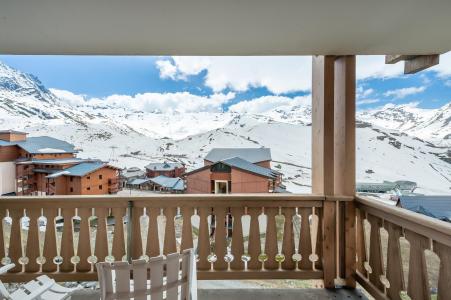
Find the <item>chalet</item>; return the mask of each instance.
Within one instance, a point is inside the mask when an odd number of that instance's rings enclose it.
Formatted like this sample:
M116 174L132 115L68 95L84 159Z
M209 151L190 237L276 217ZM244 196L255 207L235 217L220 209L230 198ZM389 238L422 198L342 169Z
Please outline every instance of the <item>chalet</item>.
M162 175L168 177L173 177L171 178L180 177L184 172L185 174L185 168L184 164L180 163L171 163L165 162L163 163L151 163L146 166L146 174L148 178L153 178Z
M161 175L154 178L149 179L153 183L154 190L157 190L161 192L180 193L182 193L185 189L185 185L183 180L179 177L174 178Z
M269 148L213 148L207 155L204 159L204 165L210 165L219 161L230 158L234 157L238 157L245 160L249 162L266 168L270 168L271 156L271 152Z
M198 169L192 171L185 174L187 190L187 193L214 193L218 194L239 193L265 193L278 192L283 190L282 182L282 174L265 166L269 166L271 159L270 150L266 148L229 149L223 148L221 149L213 149L206 157L204 161L205 165Z
M120 187L123 188L129 187L132 181L136 179L142 179L146 177L146 172L137 167L132 167L127 169L121 170L120 175Z
M0 132L0 167L1 177L0 194L33 195L75 195L108 194L116 193L118 189L118 169L98 160L90 160L77 158L74 146L64 141L47 136L35 137L27 137L27 133L9 130Z

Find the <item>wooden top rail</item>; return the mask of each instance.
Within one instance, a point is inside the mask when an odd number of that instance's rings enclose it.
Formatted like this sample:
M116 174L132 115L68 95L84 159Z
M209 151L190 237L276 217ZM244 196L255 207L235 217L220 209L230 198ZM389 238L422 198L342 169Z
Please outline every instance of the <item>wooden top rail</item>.
M321 207L324 200L347 201L349 197L327 197L319 195L283 194L232 194L228 195L204 194L185 194L181 195L161 194L137 196L96 195L84 196L32 196L10 197L0 197L0 209L44 208L49 207L79 208L102 207L128 207L128 202L132 201L134 207L158 207L162 208L166 207L187 206L193 207L200 206L209 206L242 207L248 206L257 207Z
M451 224L437 219L394 206L390 206L369 198L358 196L356 196L356 203L357 207L362 209L372 215L376 216L414 232L418 233L431 239L451 247Z

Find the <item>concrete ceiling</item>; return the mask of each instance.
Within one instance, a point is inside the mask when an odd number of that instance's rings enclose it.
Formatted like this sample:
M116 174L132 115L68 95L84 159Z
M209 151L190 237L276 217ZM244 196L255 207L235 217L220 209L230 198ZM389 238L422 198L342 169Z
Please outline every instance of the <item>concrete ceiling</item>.
M451 0L146 0L0 0L0 54L94 54L129 55L137 54L150 55L300 55L323 54L424 54L443 53L451 50Z

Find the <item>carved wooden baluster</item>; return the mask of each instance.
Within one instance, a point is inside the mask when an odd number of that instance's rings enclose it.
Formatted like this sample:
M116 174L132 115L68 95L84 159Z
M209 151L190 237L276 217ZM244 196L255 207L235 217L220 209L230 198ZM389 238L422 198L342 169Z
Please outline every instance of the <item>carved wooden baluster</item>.
M315 213L318 217L318 223L316 237L316 253L318 257L318 259L315 263L315 269L319 270L322 269L322 261L323 257L322 253L323 249L322 242L323 233L322 235L323 230L322 226L323 222L323 208L317 207L314 208Z
M295 269L296 265L292 258L292 257L295 252L294 238L293 229L293 217L295 213L295 208L288 207L286 208L282 208L282 214L285 216L284 233L282 248L282 252L286 259L282 263L282 268L286 270L290 270ZM302 237L299 238L302 239Z
M160 244L159 240L158 221L157 219L160 214L160 208L150 207L147 208L147 213L149 216L149 226L147 242L147 246L146 250L149 257L155 257L160 255Z
M6 210L4 209L0 209L0 259L3 260L7 260L6 255L7 252L5 240L4 231L6 231L6 229L4 225L4 219L6 216Z
M128 225L133 227L131 228L132 234L132 247L131 252L130 254L132 259L139 259L142 255L142 249L141 229L140 218L142 217L143 213L143 208L141 207L133 207L132 210L132 217L131 224Z
M16 264L16 266L8 272L20 272L22 269L22 265L18 263L18 261L21 255L21 227L20 220L23 215L23 209L9 209L9 215L12 219L10 240L9 255L11 262Z
M242 256L244 253L244 243L242 225L242 217L244 213L244 208L240 207L232 207L231 210L233 218L232 237L231 251L234 258L230 264L230 268L234 270L244 270L244 261L242 260Z
M88 261L88 257L91 255L89 243L90 238L89 229L89 218L91 215L91 208L78 208L78 214L81 219L80 228L79 238L78 251L78 256L80 257L80 261L77 265L77 271L84 272L89 272L91 269L91 265Z
M112 215L114 216L115 220L114 232L112 250L112 254L114 257L116 261L118 261L123 260L125 253L124 227L123 220L124 215L125 216L126 212L126 208L119 207L117 208L113 208L112 211Z
M312 208L299 208L300 213L301 217L301 230L298 249L300 249L301 259L299 263L299 268L305 270L312 270L312 263L309 258L312 253L311 235L309 218L312 212Z
M102 262L105 261L105 257L108 255L108 251L106 225L106 220L108 213L108 208L103 207L101 208L96 208L95 210L95 214L97 217L97 229L95 249L95 254L98 260L98 262Z
M385 274L383 273L383 261L381 243L380 229L382 226L382 220L379 218L372 215L368 215L368 220L371 225L370 242L370 254L369 261L372 271L369 276L369 279L379 290L384 291L384 286L381 281L381 275Z
M198 247L199 248L198 255L198 261L197 268L200 270L211 270L211 263L207 260L210 253L210 244L208 224L208 216L210 213L211 209L207 207L200 207L198 210L200 220L199 224L199 228Z
M261 208L251 207L253 208L248 208L248 213L251 217L250 226L249 240L248 245L248 251L251 258L247 265L248 269L255 270L260 270L262 267L262 263L257 259L261 251L261 247L260 234L259 226L258 217L261 213Z
M195 210L191 207L181 207L183 219L182 235L181 248L181 252L183 252L183 250L193 248L193 240L192 227L191 218Z
M75 208L63 208L61 214L64 219L63 231L61 243L61 255L63 260L60 266L60 272L71 272L74 270L74 266L69 259L74 255L73 250L73 245L72 222L72 218L75 214Z
M165 234L163 252L166 256L168 254L177 252L176 239L175 230L174 219L176 214L177 208L175 207L167 207L169 208L164 208L164 214L166 217L166 221Z
M402 260L400 248L400 238L402 235L402 228L392 223L385 222L385 228L388 232L388 238L387 261L387 273L386 277L390 284L390 286L387 290L387 295L392 299L397 300L401 300L400 291L405 290L404 278L403 271Z
M277 230L275 218L278 213L279 209L278 207L269 207L264 209L267 216L266 236L265 245L265 253L268 259L264 264L264 268L271 270L279 268L279 264L276 260L276 255L278 254L277 241Z
M434 251L440 258L440 266L438 282L438 300L448 299L451 295L451 247L439 243L434 241L433 245Z
M214 211L216 218L215 241L215 252L217 259L213 264L214 270L227 270L229 264L225 261L225 257L227 253L227 243L226 237L227 239L226 216L226 207L214 207Z
M409 230L405 229L405 235L410 244L409 272L408 281L408 286L407 293L412 300L430 299L430 291L425 254L424 250L429 249L429 239L423 236Z
M52 261L57 255L56 237L55 228L55 217L56 219L58 208L44 208L44 215L47 219L45 235L44 250L44 256L46 261L43 265L42 268L44 272L53 272L57 270L57 265Z
M27 215L29 218L29 228L27 245L26 254L29 259L29 261L25 268L26 272L37 272L40 270L40 266L37 262L37 258L40 256L39 249L39 237L38 218L40 217L40 213L41 209L39 208L27 209Z
M364 225L365 213L359 209L357 209L356 215L357 219L356 236L356 243L357 265L357 271L359 271L362 275L366 277L368 276L367 271L365 268L365 262L367 261L366 252L366 240L365 229Z

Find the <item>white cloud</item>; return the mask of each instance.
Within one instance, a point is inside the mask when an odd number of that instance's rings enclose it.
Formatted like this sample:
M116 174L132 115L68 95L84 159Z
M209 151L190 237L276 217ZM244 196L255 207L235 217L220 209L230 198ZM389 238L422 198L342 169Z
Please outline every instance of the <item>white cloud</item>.
M311 94L306 96L299 96L294 98L281 96L265 96L249 100L242 101L229 107L229 111L237 112L242 113L255 113L255 114L268 112L277 108L279 109L284 108L292 107L296 105L302 105L307 106L311 105Z
M56 96L64 102L65 102L70 105L75 106L80 106L85 104L85 95L83 95L75 94L69 91L50 88L49 90Z
M161 78L186 79L188 76L197 75L203 71L207 71L205 78L205 85L211 88L216 92L222 91L228 88L235 91L245 91L253 87L264 87L273 93L278 94L297 91L305 91L311 89L311 57L301 56L273 56L269 57L179 57L163 58L157 61L157 67L160 71Z
M358 105L372 104L377 103L381 100L378 99L361 99L363 100L359 100L355 103Z
M421 86L419 87L413 87L403 88L392 90L390 90L384 93L384 96L388 97L392 97L395 99L401 99L406 97L407 96L420 93L424 91L426 88L425 86Z
M441 77L446 77L451 76L451 51L444 54L440 55L440 60L439 64L431 68L431 70L437 72L440 78Z
M237 57L175 57L164 57L157 60L156 65L160 72L160 77L176 80L185 80L190 76L197 75L206 70L205 85L217 92L223 91L228 88L235 91L245 91L253 87L264 87L273 93L278 94L299 91L309 91L311 87L311 56L281 56ZM399 76L403 74L403 64L386 65L384 56L357 56L357 79L376 78L386 78Z
M366 89L362 86L361 85L356 88L356 98L359 99L365 98L374 93L376 91L372 88L370 88Z
M52 89L52 92L62 100L70 104L78 105L105 106L121 107L140 111L153 112L178 112L182 113L193 112L217 112L222 111L222 106L234 98L236 96L232 91L226 94L222 93L217 93L207 96L194 95L188 92L166 93L149 93L137 94L133 96L127 95L113 95L103 98L92 98L88 99L84 96L74 94L68 91Z
M446 86L451 87L451 80L447 80L445 83Z
M368 56L358 56L356 60L356 76L358 80L370 78L388 78L395 77L399 76L403 74L404 67L402 63L392 64L385 64L385 56L381 55L372 55Z

